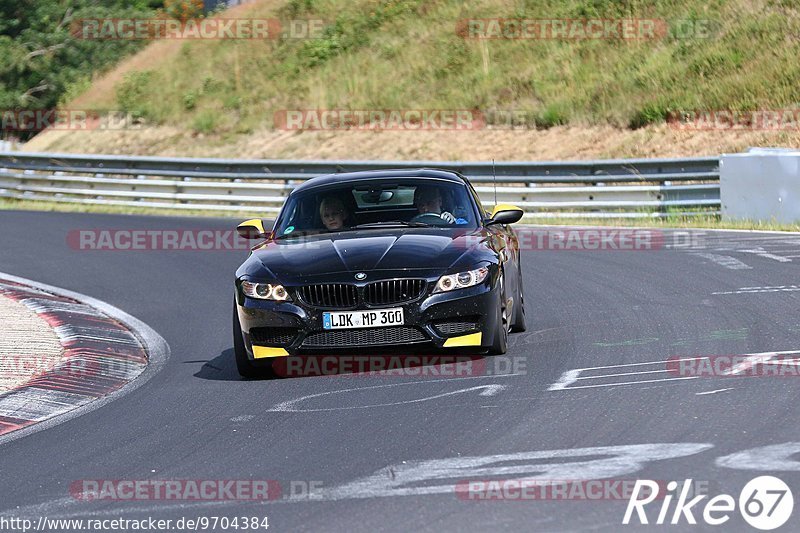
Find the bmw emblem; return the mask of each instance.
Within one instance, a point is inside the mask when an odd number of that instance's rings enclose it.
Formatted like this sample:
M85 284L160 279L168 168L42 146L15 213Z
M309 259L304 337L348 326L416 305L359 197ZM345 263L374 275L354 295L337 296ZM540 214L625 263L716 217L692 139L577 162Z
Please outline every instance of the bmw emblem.
M366 279L367 275L365 273L361 272L355 274L355 279L360 281Z

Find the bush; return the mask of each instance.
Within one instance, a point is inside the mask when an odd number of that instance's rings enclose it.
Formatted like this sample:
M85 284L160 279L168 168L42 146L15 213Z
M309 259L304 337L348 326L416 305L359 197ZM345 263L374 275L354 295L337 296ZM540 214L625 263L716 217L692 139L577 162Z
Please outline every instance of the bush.
M294 18L304 13L311 11L314 7L314 0L290 0L287 4L283 9L287 16L287 18Z
M0 74L0 103L3 109L51 109L65 103L82 91L95 76L114 65L123 57L140 49L144 42L125 40L82 39L79 21L83 19L153 17L161 4L160 0L74 0L68 2L40 1L0 0Z
M199 113L194 119L192 128L196 132L206 134L213 133L217 126L217 117L216 113L208 110Z
M195 91L190 91L185 93L183 97L183 106L186 111L193 110L196 106L198 95Z
M651 124L663 122L669 117L670 110L663 106L652 104L648 104L636 112L629 122L629 129L639 129Z
M152 93L152 88L150 85L153 74L151 71L142 71L126 74L122 81L115 87L117 102L121 111L130 113L136 117L147 117L147 105Z
M555 105L550 105L548 107L535 117L534 121L535 125L538 129L547 129L559 125L563 125L568 123L568 118L565 112Z
M203 0L164 0L164 10L167 15L174 19L185 21L202 17L204 13L204 5Z

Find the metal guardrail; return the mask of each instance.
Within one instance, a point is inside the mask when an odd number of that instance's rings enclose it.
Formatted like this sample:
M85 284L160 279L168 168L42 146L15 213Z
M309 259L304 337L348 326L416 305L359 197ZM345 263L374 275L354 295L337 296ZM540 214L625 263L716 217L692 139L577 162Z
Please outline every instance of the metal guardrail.
M0 154L0 197L43 201L274 214L278 211L288 193L299 183L314 176L347 171L399 168L439 168L457 170L471 179L486 206L494 205L493 166L491 162L238 160L116 156L8 152ZM500 162L496 164L497 202L513 203L525 209L527 218L560 217L655 217L673 214L720 214L719 157L708 158L616 160L563 162Z

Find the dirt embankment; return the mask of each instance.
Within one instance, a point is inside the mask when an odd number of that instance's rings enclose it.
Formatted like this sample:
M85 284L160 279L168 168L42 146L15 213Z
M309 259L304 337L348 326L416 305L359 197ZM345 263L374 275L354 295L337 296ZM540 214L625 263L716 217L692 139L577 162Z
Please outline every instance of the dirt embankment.
M800 147L800 132L704 131L681 131L663 125L634 130L600 127L559 126L546 130L413 131L364 132L360 131L290 131L262 130L248 135L226 136L195 134L173 127L148 127L140 129L108 131L60 131L44 132L22 147L25 151L169 156L276 159L351 159L406 160L557 160L615 158L704 156L740 152L751 146L778 147Z

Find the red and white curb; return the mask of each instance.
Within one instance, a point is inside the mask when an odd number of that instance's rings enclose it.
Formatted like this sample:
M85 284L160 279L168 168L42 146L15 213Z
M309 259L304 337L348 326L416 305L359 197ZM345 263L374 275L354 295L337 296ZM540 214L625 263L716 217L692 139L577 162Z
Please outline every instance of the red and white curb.
M34 312L52 327L65 352L58 364L18 387L0 394L0 444L55 425L95 409L143 384L163 366L169 355L169 347L164 339L147 325L109 304L81 294L6 274L0 272L0 295L18 301Z

